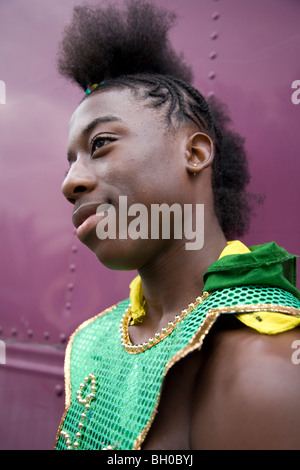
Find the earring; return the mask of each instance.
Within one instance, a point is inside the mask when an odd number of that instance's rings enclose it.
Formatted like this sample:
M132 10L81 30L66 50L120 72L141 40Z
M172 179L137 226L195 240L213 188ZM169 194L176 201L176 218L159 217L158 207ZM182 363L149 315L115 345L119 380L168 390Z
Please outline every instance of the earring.
M192 165L195 167L197 167L197 164L195 163ZM196 176L196 173L194 171L193 175Z

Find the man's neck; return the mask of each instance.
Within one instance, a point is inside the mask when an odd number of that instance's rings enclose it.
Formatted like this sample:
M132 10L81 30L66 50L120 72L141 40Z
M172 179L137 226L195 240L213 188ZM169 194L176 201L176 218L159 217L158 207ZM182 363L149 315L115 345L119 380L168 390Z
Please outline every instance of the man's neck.
M151 329L165 324L173 319L177 314L197 297L201 294L203 287L203 275L212 262L216 261L219 257L226 244L226 240L216 220L210 227L209 237L207 233L202 250L186 250L183 243L173 243L165 253L148 265L139 270L142 282L143 291L147 307L147 314L145 322Z

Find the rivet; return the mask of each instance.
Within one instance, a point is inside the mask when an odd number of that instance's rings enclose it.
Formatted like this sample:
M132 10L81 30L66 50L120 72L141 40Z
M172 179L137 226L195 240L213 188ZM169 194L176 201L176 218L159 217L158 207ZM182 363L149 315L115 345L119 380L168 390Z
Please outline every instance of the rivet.
M216 73L214 71L210 71L208 75L209 79L214 79L216 77Z
M217 56L217 52L216 51L212 51L209 56L211 60L212 58L212 60L215 59Z
M47 340L50 338L50 333L46 331L45 333L44 331L44 339Z
M28 329L27 332L27 336L31 338L33 335L33 330L32 329Z
M216 32L211 33L211 36L210 36L212 40L214 40L218 38L218 33Z
M77 246L73 245L71 249L73 253L76 253L77 251Z
M61 396L62 395L64 390L62 385L61 384L57 384L56 386L55 384L55 392L57 396Z
M17 328L12 328L11 331L12 336L17 336L18 330L17 332Z
M3 332L3 329L0 325L0 334L4 333Z
M211 98L211 97L215 96L215 93L212 91L210 91L209 93L208 91L207 98Z
M71 309L71 303L70 302L66 302L65 307L68 311L69 310Z
M70 292L71 291L74 289L74 284L70 282L69 284L68 282L67 288Z
M212 19L215 20L219 19L220 15L220 13L218 12L214 12L212 15Z
M75 264L71 264L69 268L71 272L74 272L76 269L76 265Z
M61 333L59 337L60 338L60 342L62 343L66 343L65 342L67 338L65 334L63 333Z

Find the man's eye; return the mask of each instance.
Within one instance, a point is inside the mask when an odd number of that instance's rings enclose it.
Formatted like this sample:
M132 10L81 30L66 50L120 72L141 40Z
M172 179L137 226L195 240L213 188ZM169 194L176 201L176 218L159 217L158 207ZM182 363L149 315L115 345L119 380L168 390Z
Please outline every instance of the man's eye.
M93 155L96 151L100 149L107 144L113 141L114 140L110 137L100 136L93 138L91 145L91 155Z

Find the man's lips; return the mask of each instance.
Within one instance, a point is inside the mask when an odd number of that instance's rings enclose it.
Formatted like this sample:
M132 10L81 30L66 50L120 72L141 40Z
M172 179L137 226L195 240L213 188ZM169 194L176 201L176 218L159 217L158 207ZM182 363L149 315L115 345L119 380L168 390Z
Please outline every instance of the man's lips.
M75 210L72 217L73 223L77 229L76 232L77 237L83 242L90 231L94 229L97 224L102 218L106 216L107 212L111 206L111 204L105 203L84 203Z
M72 218L72 222L77 229L86 219L92 215L96 214L97 210L101 203L85 203L81 205L73 212Z

